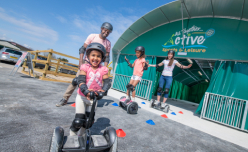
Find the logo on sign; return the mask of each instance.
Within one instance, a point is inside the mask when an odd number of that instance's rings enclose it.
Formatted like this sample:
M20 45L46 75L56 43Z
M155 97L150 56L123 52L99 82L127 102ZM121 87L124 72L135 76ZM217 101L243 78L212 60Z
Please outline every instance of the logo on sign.
M204 32L201 28L194 25L191 28L187 29L186 28L182 30L177 32L173 34L172 35L168 41L161 46L163 46L163 50L161 51L167 52L165 51L174 50L175 52L179 51L180 52L184 51L185 52L206 52L206 48L207 48L204 44L204 43L208 38L213 36L215 34L215 30L211 28ZM183 47L183 43L184 45L184 50ZM184 33L183 35L182 37L182 33Z

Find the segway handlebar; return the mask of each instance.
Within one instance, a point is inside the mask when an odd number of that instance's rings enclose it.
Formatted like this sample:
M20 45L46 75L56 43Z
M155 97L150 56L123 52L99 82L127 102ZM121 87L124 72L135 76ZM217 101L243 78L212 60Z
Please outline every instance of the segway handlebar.
M103 92L97 92L97 95L95 92L91 91L90 92L90 99L93 99L93 102L90 114L88 121L86 121L86 129L89 129L89 123L90 125L93 120L93 116L95 109L95 105L96 107L97 100L99 100L103 98L104 94Z

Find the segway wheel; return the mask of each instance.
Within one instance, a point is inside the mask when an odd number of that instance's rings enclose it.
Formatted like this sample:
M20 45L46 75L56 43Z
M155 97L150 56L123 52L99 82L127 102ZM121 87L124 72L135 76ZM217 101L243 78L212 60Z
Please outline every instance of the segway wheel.
M110 146L109 152L116 152L117 150L117 144L118 140L117 135L114 143L111 147Z
M154 105L155 100L153 98L151 101L150 107L152 108Z
M119 105L119 107L123 107L123 104L120 100Z
M102 152L116 152L117 150L117 146L118 140L117 136L116 131L113 127L109 127L104 131L103 135L107 140L110 147L107 149Z
M163 110L165 113L168 113L170 109L170 106L168 105L167 104Z
M130 102L132 103L128 104L127 109L127 113L132 114L136 114L138 110L138 104L135 102Z
M62 152L63 143L64 137L64 132L63 128L59 127L56 127L54 130L53 135L51 139L49 148L49 152Z

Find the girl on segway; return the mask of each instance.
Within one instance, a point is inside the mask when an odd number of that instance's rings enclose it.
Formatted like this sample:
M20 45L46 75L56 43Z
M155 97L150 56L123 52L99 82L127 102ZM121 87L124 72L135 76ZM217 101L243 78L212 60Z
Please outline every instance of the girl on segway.
M90 98L90 92L92 91L96 93L94 94L99 94L96 92L102 92L106 93L109 89L111 85L110 79L108 77L108 68L100 64L104 62L106 51L105 47L102 44L98 43L92 43L88 45L86 49L86 53L88 60L85 60L89 63L85 64L82 64L80 68L80 74L78 77L78 82L77 80L78 86L79 88L77 92L76 103L76 112L75 119L74 119L70 128L70 136L72 136L76 135L80 128L81 128L79 135L83 135L82 134L85 130L85 126L86 118L89 117L93 102ZM94 121L90 124L90 128L93 125ZM94 115L95 117L95 112ZM82 128L80 127L83 126Z
M176 64L179 68L184 69L191 68L192 64L190 64L187 66L181 65L178 61L174 59L175 52L173 50L169 50L171 51L168 51L168 55L165 60L163 60L160 64L154 65L150 65L150 63L148 67L156 67L163 66L164 64L164 69L161 76L159 80L159 88L157 90L157 100L155 104L158 104L160 101L160 97L162 93L164 93L164 97L163 102L161 105L161 108L163 108L167 105L165 103L168 97L169 90L172 83L172 73L175 66ZM165 91L163 92L162 90L165 82L166 82Z
M129 99L129 94L130 90L132 91L132 95L131 100L134 101L135 101L135 88L140 81L142 80L143 72L148 69L148 65L145 60L145 49L143 46L139 46L135 48L136 56L137 58L132 65L129 61L125 56L126 63L127 62L129 67L133 68L134 66L133 74L129 83L126 87L127 87L127 92L126 99Z

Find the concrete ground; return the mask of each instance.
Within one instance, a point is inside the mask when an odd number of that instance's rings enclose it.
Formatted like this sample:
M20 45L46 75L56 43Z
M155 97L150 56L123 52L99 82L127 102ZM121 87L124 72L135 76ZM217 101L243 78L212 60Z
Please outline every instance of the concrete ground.
M210 121L204 119L200 119L200 116L194 114L198 106L198 104L187 101L182 100L168 99L166 103L170 105L170 111L167 115L169 119L193 128L206 133L214 136L221 139L225 140L243 147L248 149L248 143L247 145L248 137L248 132L241 131L221 124ZM158 115L159 116L165 113L160 111L150 108L150 102L139 98L136 98L136 102L138 102L142 109L143 109ZM123 93L115 90L111 90L109 91L109 95L117 98L122 96L126 94ZM177 115L172 115L171 112L175 112L176 114ZM179 111L183 111L183 114L180 114ZM141 104L141 102L146 102L146 104ZM156 99L155 95L152 99Z
M68 105L61 107L55 107L55 105L61 98L68 85L67 83L50 82L38 80L18 73L14 77L8 75L11 70L0 63L0 147L0 151L8 152L9 151L48 151L49 143L53 129L57 126L62 126L65 130L65 134L68 135L70 125L74 117L75 108ZM96 116L96 121L92 127L93 134L102 134L106 127L111 126L117 129L123 129L126 133L126 137L118 139L118 152L129 152L138 151L142 152L159 151L206 151L233 151L248 151L247 149L237 145L218 138L188 126L177 122L171 119L170 115L168 120L155 113L147 110L144 106L140 104L140 108L137 115L130 115L124 110L111 104L118 103L118 99L108 96L99 101ZM71 104L75 101L76 90L68 102ZM154 126L146 123L150 118L155 122ZM113 94L115 90L110 90L108 94ZM117 96L118 94L113 95Z

